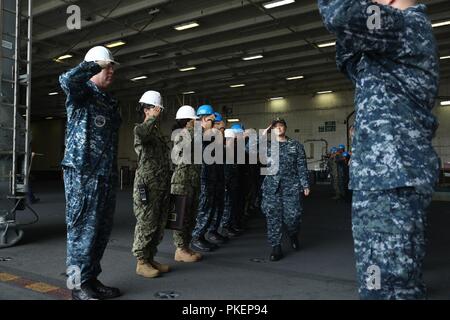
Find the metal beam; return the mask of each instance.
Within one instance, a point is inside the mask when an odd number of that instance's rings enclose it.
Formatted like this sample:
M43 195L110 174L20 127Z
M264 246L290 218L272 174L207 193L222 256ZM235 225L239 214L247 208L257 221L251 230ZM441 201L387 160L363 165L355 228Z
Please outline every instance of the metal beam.
M144 29L142 30L133 29L125 25L126 30L122 30L118 32L108 33L105 36L94 38L81 42L74 47L73 50L81 50L90 47L119 39L124 39L138 34L145 35L152 31L174 26L175 25L184 22L204 18L213 15L223 13L227 11L241 8L244 6L248 6L248 4L239 0L228 0L228 1L209 7L202 9L197 9L191 12L180 14L175 14L168 18L152 23ZM49 53L49 58L58 55L57 51ZM257 0L261 2L265 0Z
M255 51L259 51L265 54L286 48L295 47L300 44L307 45L309 48L308 42L298 37L297 39L288 43L284 42L268 46L264 46L263 42L267 42L271 39L278 38L284 35L288 35L292 34L288 29L283 29L264 34L258 37L256 36L240 38L233 41L218 42L208 46L210 51L214 50L215 53L209 52L205 50L205 46L189 48L190 54L187 54L180 57L175 53L171 53L166 57L159 59L154 59L150 62L140 59L122 63L121 68L140 66L139 67L142 71L143 65L152 63L159 64L163 61L169 60L180 59L188 60L191 64L198 65L211 62L211 60L216 60L220 63L227 63L221 57L234 53L236 49L249 52ZM299 31L306 32L320 29L322 25L318 23L314 23L306 26L299 27ZM209 58L193 60L190 58L193 56L198 56L198 54ZM330 38L326 34L325 37Z
M183 42L184 43L206 37L210 37L217 34L225 32L237 31L243 28L272 21L269 17L260 15L254 17L231 22L207 28L200 28L187 33L178 33L172 37L167 37L159 39L153 34L148 41L141 41L141 44L127 46L122 48L116 52L117 56L158 48ZM225 11L242 7L242 1L227 1L226 4L217 5L216 7L197 11L195 15L191 14L184 16L178 16L172 19L168 19L164 20L158 24L151 24L139 34L146 38L149 32L164 27L170 27L178 23L191 19L204 17L208 15L223 13ZM76 50L84 49L92 46L119 39L125 39L130 36L137 35L139 31L133 30L132 31L120 32L109 34L103 37L81 42L72 49ZM314 11L318 8L314 5L295 9L281 11L276 14L281 19L298 15ZM58 55L59 51L54 51L47 56L50 58Z
M264 77L265 81L270 83L274 80L281 80L290 85L294 85L320 78L323 82L333 74L343 77L336 69L335 64L323 64L322 60L308 63L306 68L304 63L300 66L296 65L291 65L286 68L286 65L276 65L269 69L261 70L256 69L239 79L249 84L249 88L255 83L262 82L261 77ZM210 92L215 92L217 88L227 88L231 81L225 81L222 79L225 75L221 74L211 73L211 74L200 77L193 81L189 81L189 85L193 88L185 86L181 83L170 82L169 86L164 88L164 91L176 94L183 92L179 89L193 89L197 92L205 93ZM120 88L116 88L112 90L115 96L120 97L126 96L130 94L135 96L135 92L140 93L150 87L159 87L158 82L152 85L142 83L131 85L127 84ZM293 82L283 81L286 77L300 72L305 75L305 79L298 82ZM36 100L42 101L60 102L61 106L65 103L63 97L48 97L43 95L40 97L36 97ZM47 102L43 105L49 105Z
M129 63L123 63L118 71L121 78L128 79L145 74L150 75L154 75L160 72L166 73L169 72L174 72L179 75L178 66L174 63L178 57L173 53L167 57L150 61L142 60L135 60ZM189 61L191 65L195 65L200 69L205 70L212 65L224 65L226 69L236 69L242 66L247 66L260 63L260 61L248 62L243 62L240 57L232 54L236 47L234 46L230 48L223 48L212 53L208 52L201 54L203 56L208 56L208 58L192 58L199 54L191 54L182 58ZM296 57L301 58L306 55L311 55L317 53L314 49L310 50L312 48L302 39L294 41L277 43L266 46L257 45L266 56L264 62L269 62L277 58L281 60L285 60L285 56L288 51L292 51L292 58ZM62 68L58 67L53 69L47 69L36 74L36 78L56 76L62 72ZM334 53L330 52L330 58L334 58ZM124 73L126 68L131 70ZM130 69L130 67L139 67L135 68Z
M133 77L138 72L142 72L145 68L144 64L151 66L152 64L160 66L164 65L163 61L172 62L176 59L180 59L175 52L166 57L149 61L141 59L135 60L131 62L122 62L120 69L124 69L128 67L140 67L138 68L133 68L136 70L127 73L124 77ZM189 49L190 54L182 56L181 59L189 60L191 56L196 55L204 56L205 58L193 60L189 62L199 65L215 62L221 64L227 63L223 60L218 61L215 59L219 56L212 56L211 54L203 52L204 46L193 49ZM219 51L226 52L226 46L232 45L233 47L250 43L250 37L244 37L244 39L240 39L233 41L226 41L215 44L214 48ZM314 30L319 30L323 27L321 21L297 27L296 28L298 32L311 32ZM276 38L282 35L287 35L292 34L288 29L283 29L278 32L274 31L268 33L256 39L258 40L263 39L268 40L271 38ZM55 75L61 72L59 68L53 71L46 68L45 71L35 73L37 78L44 76ZM258 45L257 49L261 51L267 52L275 50L275 47L271 47L265 48L260 45L262 43L257 43ZM297 43L302 41L305 45L307 42L303 40L297 40ZM152 72L156 70L153 67ZM330 36L324 35L325 38ZM288 44L284 46L290 46Z
M67 7L72 4L76 4L79 0L52 0L48 1L41 1L41 4L33 6L33 18L35 19L39 16L43 15L52 11L54 11L63 7ZM25 14L23 15L28 14L26 9L22 9L22 13Z
M221 42L217 42L213 44L192 47L189 52L185 51L183 56L180 58L190 60L193 56L207 56L212 60L219 58L236 50L242 50L247 47L256 46L261 49L261 44L268 42L271 40L278 40L283 41L283 36L292 34L286 29L282 29L264 33L260 35L256 35L235 39L231 41L227 40ZM149 60L132 58L134 59L129 62L123 59L120 70L130 67L135 67L140 66L139 69L132 68L136 70L141 70L147 65L151 66L153 64L160 65L167 61L173 61L180 59L179 53L174 51L162 57ZM45 72L37 72L35 75L36 78L51 76L60 74L64 69L73 66L69 64L59 64L53 63L52 66L45 68ZM35 64L38 70L39 68L39 64ZM46 66L49 62L45 62ZM283 45L281 42L279 45Z
M166 81L169 85L163 88L165 90L182 89L203 92L215 92L216 88L227 88L229 91L229 85L237 83L245 83L250 87L256 83L266 83L277 79L286 83L285 77L291 75L293 70L303 73L306 78L299 83L304 83L315 77L317 73L321 73L325 68L326 72L322 81L326 79L333 71L343 77L336 69L335 65L330 63L326 64L324 59L318 59L311 61L304 61L293 64L288 64L282 65L278 63L269 68L260 69L256 67L252 72L248 72L245 76L241 76L237 79L232 78L232 74L228 74L231 80L223 80L224 75L213 72L204 75L188 82L189 87L185 87L182 83L176 83L172 81ZM139 85L126 85L114 89L115 92L121 92L126 94L133 90L143 90L152 84L139 83ZM159 82L152 85L157 87ZM115 94L121 97L121 93ZM294 84L297 82L290 82Z
M284 67L288 68L296 66L299 61L302 66L306 66L313 59L320 57L322 61L326 61L334 64L334 60L330 57L324 60L322 54L318 55L315 50L307 50L309 46L294 47L291 48L293 53L283 53L283 49L272 52L272 57L268 57L264 59L255 61L243 61L240 59L228 59L226 62L222 60L222 64L218 64L201 60L202 64L198 63L194 60L196 65L202 65L204 66L191 73L181 73L176 66L151 67L152 73L148 74L149 79L145 81L139 82L144 84L154 82L156 78L161 81L170 81L177 82L190 80L191 83L197 79L204 80L206 76L213 75L215 76L223 74L229 74L235 72L245 73L251 70L268 70L269 66ZM126 73L122 74L118 71L116 83L117 82L133 85L133 82L129 81L132 77L145 74L145 71L140 74L134 73ZM225 65L224 64L232 65L232 68ZM46 86L45 82L41 82L43 86ZM55 75L55 84L58 78ZM39 88L41 85L37 85Z
M106 14L110 11L108 10L101 14L92 14L98 18L92 21L83 21L82 28L84 30L91 27L95 26L108 20L120 18L124 16L133 14L136 12L144 10L150 8L160 6L166 4L170 2L170 0L154 0L152 1L146 0L131 4L125 3L125 5L116 9L110 16L106 18ZM34 39L37 42L53 38L71 32L65 25L60 27L43 33L38 34Z

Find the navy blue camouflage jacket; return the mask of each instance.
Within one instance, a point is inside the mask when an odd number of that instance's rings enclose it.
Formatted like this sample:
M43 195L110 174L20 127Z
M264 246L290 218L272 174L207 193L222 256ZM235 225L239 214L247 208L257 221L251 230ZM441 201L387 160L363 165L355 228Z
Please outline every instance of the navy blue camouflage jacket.
M439 63L437 46L429 19L424 5L417 5L404 10L377 4L381 14L380 23L381 28L369 28L375 2L367 0L318 0L319 8L327 29L336 35L337 65L352 81L356 88L355 106L356 110L355 133L352 149L351 176L350 187L355 190L385 190L408 186L424 192L432 192L438 177L439 160L431 142L439 123L431 111L435 104L439 86Z
M67 96L66 104L67 112L67 124L65 148L65 155L61 166L75 169L83 174L108 176L117 173L118 132L121 122L117 100L101 90L90 80L93 76L101 72L101 68L96 62L83 62L76 67L59 77L60 84Z
M270 167L274 166L273 161L278 161L278 172L272 175L265 176L262 186L262 192L270 194L275 194L281 185L285 187L289 187L293 193L297 193L301 192L305 189L309 188L309 178L306 155L303 145L299 142L290 138L287 138L287 142L279 142L279 159L275 159L269 160L269 165ZM270 143L268 142L267 153L268 157L272 157Z

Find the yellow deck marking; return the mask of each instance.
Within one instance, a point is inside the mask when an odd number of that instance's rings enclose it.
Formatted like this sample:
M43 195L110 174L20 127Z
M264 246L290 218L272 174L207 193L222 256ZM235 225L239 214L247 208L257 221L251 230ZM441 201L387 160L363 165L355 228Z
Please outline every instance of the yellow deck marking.
M19 279L19 277L11 274L5 273L0 273L0 281L4 282L11 281L18 279Z
M59 289L58 287L53 286L43 283L35 283L25 286L25 288L30 289L37 292L42 293L47 293L53 291L55 291Z

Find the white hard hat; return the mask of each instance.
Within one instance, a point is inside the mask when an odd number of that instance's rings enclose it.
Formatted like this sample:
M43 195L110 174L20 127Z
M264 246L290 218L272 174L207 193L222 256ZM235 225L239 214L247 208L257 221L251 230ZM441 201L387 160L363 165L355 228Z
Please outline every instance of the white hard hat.
M119 63L115 61L112 54L110 50L102 46L97 46L95 47L94 47L88 51L85 57L85 61L91 62L94 61L107 61L115 64L119 64Z
M196 117L196 112L194 108L192 106L184 105L178 109L176 116L176 120L185 119L198 119L197 115Z
M157 107L164 108L162 102L162 98L160 93L156 91L148 91L144 93L139 102L142 103L149 105L155 106Z
M236 134L234 130L232 129L226 129L224 134L225 138L235 138L236 136Z

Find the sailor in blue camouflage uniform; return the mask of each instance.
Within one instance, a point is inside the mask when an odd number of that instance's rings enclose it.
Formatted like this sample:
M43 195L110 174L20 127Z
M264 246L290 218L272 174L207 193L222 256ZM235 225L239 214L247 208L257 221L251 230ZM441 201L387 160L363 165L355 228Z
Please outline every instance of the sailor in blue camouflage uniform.
M426 299L426 291L422 275L425 245L426 210L430 203L434 187L438 178L438 158L432 146L432 139L439 124L432 113L439 85L438 51L431 24L426 14L426 7L411 0L384 1L352 0L318 0L319 6L326 28L337 36L337 65L356 85L355 109L356 117L351 163L350 186L353 191L353 231L359 291L361 299ZM374 27L372 14L379 10L380 23Z
M224 167L224 183L225 187L224 194L224 212L220 224L221 234L227 237L232 238L238 236L239 232L235 229L237 217L241 214L241 208L242 208L239 184L239 167L243 164L238 164L238 139L243 139L242 137L244 132L240 125L233 125L232 128L225 130L226 148L226 154L227 158Z
M217 182L219 178L216 164L206 164L203 158L203 162L201 168L200 180L201 184L198 209L195 228L192 233L191 247L194 251L201 252L209 252L218 248L218 246L208 241L205 237L207 231L216 211L216 206L220 201L217 197ZM201 105L197 111L197 115L201 124L203 132L203 136L212 134L215 116L212 106L208 105ZM210 145L216 143L213 136L211 141L203 141L202 144L203 151Z
M283 256L281 245L283 223L287 228L288 234L294 251L299 249L298 237L303 209L301 192L307 197L310 192L306 156L303 145L297 141L286 136L286 132L287 126L285 120L276 118L266 132L270 129L274 130L279 147L279 159L273 160L278 162L278 172L272 175L267 175L263 181L262 190L262 209L263 213L266 217L269 243L272 247L271 261L279 261ZM268 147L268 156L271 156L270 147Z
M225 143L224 146L224 159L223 163L218 163L214 164L217 176L215 187L215 211L211 220L208 227L208 231L205 236L207 240L212 243L217 245L224 244L229 238L222 236L219 232L220 225L224 215L224 204L225 200L224 196L225 192L225 178L224 174L225 152ZM213 127L218 130L223 138L225 131L225 123L223 118L221 114L217 112L214 113L215 119Z
M66 104L67 112L67 126L65 155L62 164L64 172L64 178L66 201L67 245L67 270L80 270L81 283L74 283L75 289L71 292L74 300L93 300L113 298L120 295L119 289L106 287L99 282L97 278L101 272L100 262L108 242L112 228L116 201L117 173L118 132L121 122L117 101L105 91L112 84L115 62L109 50L103 47L95 47L89 51L83 62L58 78L67 98Z

